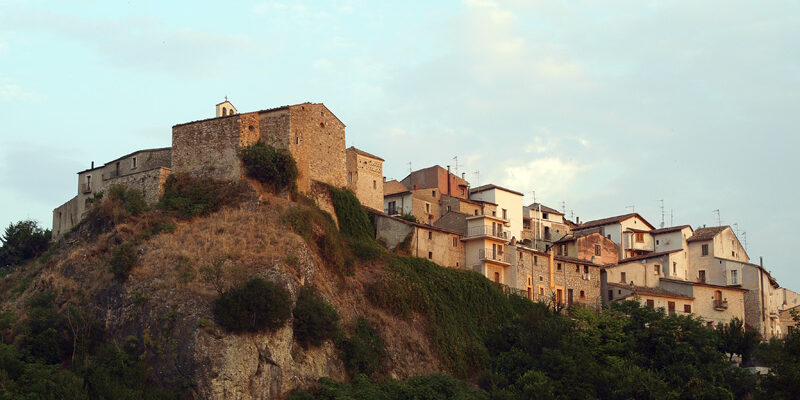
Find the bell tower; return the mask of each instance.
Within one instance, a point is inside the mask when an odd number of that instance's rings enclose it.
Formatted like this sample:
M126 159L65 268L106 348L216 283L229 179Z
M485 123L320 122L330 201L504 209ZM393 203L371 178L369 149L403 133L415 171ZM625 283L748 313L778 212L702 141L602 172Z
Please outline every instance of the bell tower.
M225 95L225 100L222 102L216 105L216 117L222 117L237 114L239 113L236 109L228 99Z

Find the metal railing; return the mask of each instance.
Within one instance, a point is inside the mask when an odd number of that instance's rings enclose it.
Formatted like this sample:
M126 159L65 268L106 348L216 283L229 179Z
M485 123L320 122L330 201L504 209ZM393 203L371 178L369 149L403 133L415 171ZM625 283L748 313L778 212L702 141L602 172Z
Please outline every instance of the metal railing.
M499 238L504 239L508 239L508 231L504 231L496 227L494 229L490 226L473 226L468 231L468 236L472 237L477 236L490 236Z
M383 211L387 214L391 216L398 215L400 215L400 209L395 207L390 207L392 208L387 208Z
M486 260L497 261L501 262L510 263L508 254L506 253L500 252L495 249L487 248L479 249L479 260Z
M728 309L728 304L727 300L716 300L715 298L714 303L714 309L718 311L723 311Z

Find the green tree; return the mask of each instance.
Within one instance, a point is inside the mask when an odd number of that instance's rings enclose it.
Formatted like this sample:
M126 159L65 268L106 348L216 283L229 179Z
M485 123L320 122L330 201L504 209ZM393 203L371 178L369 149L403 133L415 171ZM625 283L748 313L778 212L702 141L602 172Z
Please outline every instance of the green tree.
M18 265L43 253L48 247L51 236L51 231L39 227L38 223L32 220L24 220L16 223L12 223L6 228L4 233L0 238L2 245L0 248L0 267Z

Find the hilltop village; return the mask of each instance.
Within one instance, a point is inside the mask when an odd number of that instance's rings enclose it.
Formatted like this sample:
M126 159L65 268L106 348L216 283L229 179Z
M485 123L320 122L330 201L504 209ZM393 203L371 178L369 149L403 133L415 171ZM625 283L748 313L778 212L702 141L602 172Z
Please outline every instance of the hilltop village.
M228 100L216 105L216 117L172 126L172 147L140 150L79 172L76 196L53 210L53 238L61 237L82 219L95 196L115 184L141 190L146 201L154 204L163 193L164 184L169 174L182 173L222 180L239 180L245 175L238 156L240 149L260 141L290 151L298 166L298 190L317 199L322 209L331 208L319 194L318 182L352 190L372 217L376 238L390 249L404 251L443 266L474 271L509 290L531 300L566 306L579 304L596 310L611 302L632 299L671 314L693 314L712 326L738 318L766 339L785 337L795 327L790 313L799 306L800 294L781 287L760 261L754 264L730 226L694 227L687 225L657 228L636 212L588 221L569 221L563 212L540 203L524 204L522 190L490 184L474 187L465 179L438 165L413 171L401 181L384 179L382 158L345 144L345 125L323 104L305 103L240 114Z

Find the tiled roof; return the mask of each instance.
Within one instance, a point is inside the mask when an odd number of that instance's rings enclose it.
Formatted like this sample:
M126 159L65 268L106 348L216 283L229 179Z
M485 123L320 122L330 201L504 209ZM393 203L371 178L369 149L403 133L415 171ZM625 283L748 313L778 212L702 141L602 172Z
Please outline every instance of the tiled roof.
M681 225L679 226L667 227L653 230L648 233L655 235L656 234L658 234L666 233L683 230L685 228L691 228L691 226L689 225Z
M589 260L586 260L573 257L561 256L556 255L554 258L556 260L563 261L576 264L586 265L600 267L600 265L596 264Z
M392 195L399 193L407 192L410 190L400 182L396 180L391 180L384 183L383 188L384 192L384 196Z
M714 238L718 234L730 226L717 226L715 227L708 227L700 228L694 231L692 236L686 240L688 242L701 241L710 240Z
M492 184L486 184L488 185L484 185L474 188L470 189L470 193L476 193L484 191L493 189L497 189L505 191L510 193L517 194L524 197L523 193L522 193L502 187Z
M630 213L617 216L601 219L585 222L575 227L574 230L579 230L592 228L621 222L634 217L638 217L649 226L653 228L643 217L637 213Z
M683 249L677 249L655 253L651 253L639 256L624 259L619 261L618 264L629 263L627 262L639 261L659 257L673 253L683 251Z
M627 289L633 291L635 295L647 295L661 297L665 297L683 299L695 299L692 297L677 293L672 292L658 287L652 287L634 286L625 284L615 283L608 283L608 286L610 286Z
M386 161L385 160L379 157L372 154L351 146L345 150L350 151L352 151L358 154L375 159L382 161Z
M383 217L389 218L406 224L418 227L418 228L427 229L438 231L445 233L452 234L460 236L466 236L462 233L437 226L418 223L409 221L395 216L391 216L379 210L366 206L362 206L367 212L379 215Z
M550 213L552 214L565 215L565 214L557 210L535 202L529 205L528 208L532 210L538 210L541 205L541 211L544 212Z
M96 169L104 168L105 166L117 161L133 155L138 153L147 152L153 152L167 150L171 150L171 147L163 147L159 148L154 148L138 150L117 158L98 166L94 168L90 168L77 173L79 174Z

